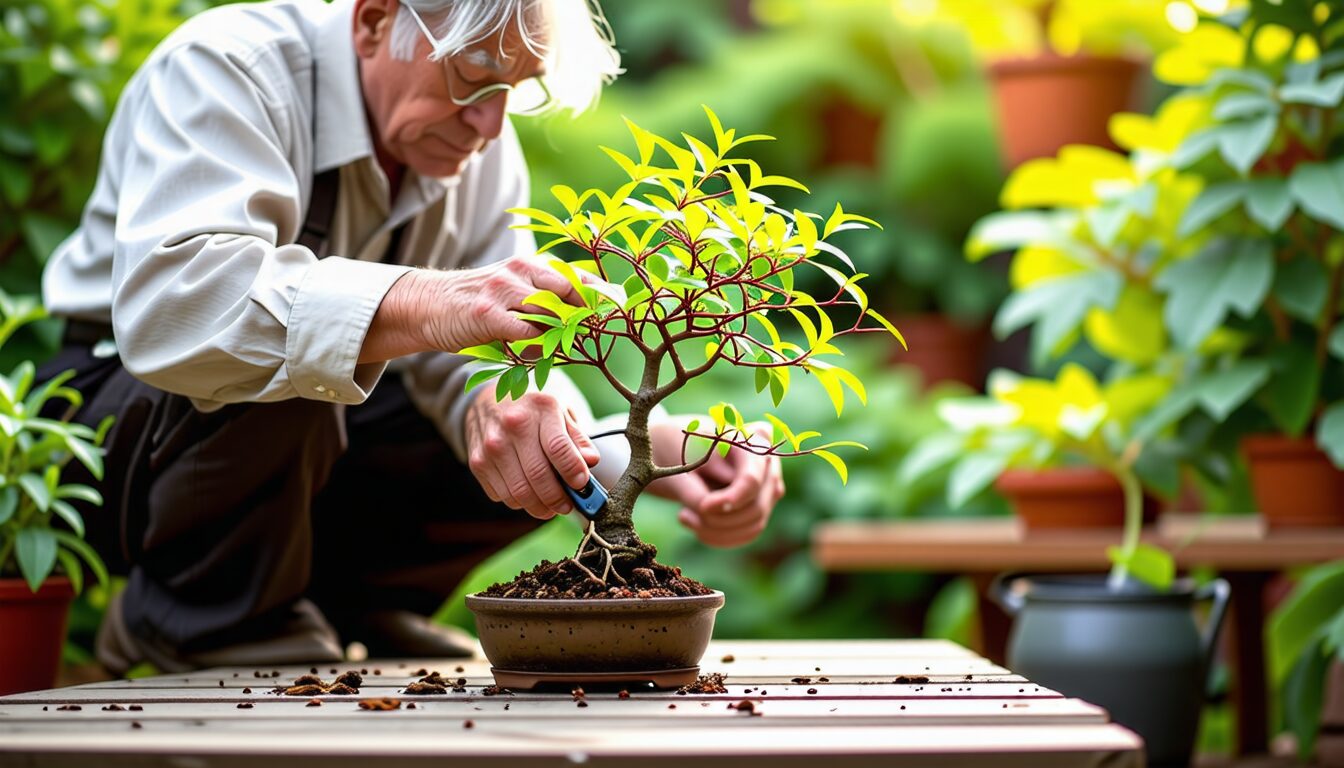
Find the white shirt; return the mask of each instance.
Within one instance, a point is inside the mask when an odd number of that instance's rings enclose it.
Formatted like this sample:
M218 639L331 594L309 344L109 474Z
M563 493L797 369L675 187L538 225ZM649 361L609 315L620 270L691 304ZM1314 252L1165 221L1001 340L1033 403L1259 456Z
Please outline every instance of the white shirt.
M134 375L159 389L186 395L205 412L233 402L265 402L297 397L354 405L365 400L388 365L356 363L372 318L391 284L415 266L445 269L480 265L536 251L530 231L510 229L516 218L504 211L529 201L525 161L511 125L453 179L422 178L409 170L390 208L387 178L376 162L365 113L352 38L353 0L280 0L216 8L191 18L159 46L127 85L107 131L97 184L77 230L53 253L42 281L45 304L56 315L111 322L122 363ZM439 428L460 459L465 459L466 358L431 351L398 361L412 400ZM303 227L314 174L340 167L341 184L330 240L331 255L322 258L295 242ZM553 375L547 385L589 423L592 415L571 381ZM409 220L396 263L381 263L393 230Z

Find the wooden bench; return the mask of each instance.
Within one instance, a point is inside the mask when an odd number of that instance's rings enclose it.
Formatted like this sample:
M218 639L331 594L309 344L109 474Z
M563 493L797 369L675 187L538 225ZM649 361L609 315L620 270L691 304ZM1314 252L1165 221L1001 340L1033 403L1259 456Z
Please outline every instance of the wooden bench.
M950 519L863 521L837 521L820 524L813 531L813 556L822 568L834 571L902 570L969 574L977 584L981 597L981 633L977 650L1002 664L1010 622L1006 616L984 598L986 586L995 574L1004 571L1097 572L1109 567L1105 549L1120 542L1120 530L1093 529L1025 531L1016 518ZM1232 696L1237 716L1238 749L1242 754L1267 751L1268 694L1264 658L1264 587L1274 575L1291 568L1344 558L1344 529L1267 530L1259 516L1213 518L1184 514L1168 514L1146 532L1144 539L1171 549L1181 570L1202 566L1215 569L1232 584L1232 600L1224 636L1233 683Z
M1103 709L1038 686L954 644L945 641L887 640L879 641L728 641L713 643L702 664L703 671L726 673L728 694L686 694L647 690L585 692L583 708L569 691L484 694L492 680L484 660L386 660L336 666L369 670L359 697L323 696L321 707L306 706L310 698L278 696L267 691L310 670L307 666L270 669L234 668L98 683L0 698L0 766L264 766L427 765L452 760L461 765L633 765L675 768L716 765L827 768L846 766L1143 766L1142 740L1109 720ZM410 697L400 692L421 668L468 681L465 692ZM361 711L357 698L398 697L403 707L393 711ZM928 682L894 682L897 676L928 676ZM731 707L751 700L757 716ZM330 681L330 664L318 671Z

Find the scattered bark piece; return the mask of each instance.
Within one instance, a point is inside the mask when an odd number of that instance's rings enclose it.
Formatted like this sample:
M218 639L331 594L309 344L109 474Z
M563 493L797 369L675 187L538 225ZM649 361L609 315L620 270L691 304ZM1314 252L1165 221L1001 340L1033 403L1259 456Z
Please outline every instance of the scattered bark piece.
M398 699L387 697L379 698L361 699L358 703L358 707L363 710L376 711L390 711L400 709L402 702Z
M326 692L333 695L359 695L359 690L344 683L338 682L332 685Z
M328 684L315 674L306 674L298 676L293 682L293 686L306 685L315 685L327 688Z
M455 667L454 671L459 674L465 672L465 668L464 667L459 665Z
M282 686L273 690L274 693L291 696L316 696L328 693L327 689L318 685L299 685L286 688Z
M812 678L808 677L795 677L790 681L796 684L809 684L812 682Z
M822 683L826 683L830 682L830 678L824 676L822 677L817 678L817 682Z
M897 684L927 684L929 681L929 677L921 675L915 676L899 675L892 681Z
M314 675L318 675L319 673L318 668L314 667L310 667L310 674Z
M576 687L570 691L574 701L578 701L584 698L586 695L585 691L580 687Z
M422 681L415 681L406 686L403 690L403 693L409 695L440 695L448 693L446 686L432 684Z
M318 698L311 698L306 704L307 707L318 707L322 706L322 700Z
M424 676L430 674L428 670L424 668L420 668L420 669L410 674L414 676Z
M676 704L672 703L674 704L669 704L667 708L670 709L676 709Z
M241 691L245 694L250 694L252 693L252 689L250 687L246 687Z
M623 689L618 692L618 699L630 699L630 693L626 690Z
M750 700L743 699L735 703L727 705L729 709L747 713L752 716L760 716L761 712L757 707L756 703Z
M722 673L711 673L699 676L695 682L684 686L678 689L677 693L684 695L688 693L715 694L729 693L724 683L726 676Z
M236 705L236 708L241 709L249 709L253 708L253 704L249 702L241 702Z
M123 707L115 703L102 707L102 711L125 711Z
M411 709L417 709L417 705L415 702L411 702L406 705L406 709L410 710Z
M364 681L361 673L351 670L342 674L335 679L333 685L343 684L357 691L363 684Z
M816 688L809 688L806 692L810 695L814 695L818 692Z
M577 700L577 708L585 708L589 706L585 700Z
M463 723L463 729L470 729L474 728L475 723L471 720L465 720Z
M420 681L431 685L435 685L445 687L449 687L449 681L443 678L437 670L422 677L421 677Z
M735 660L735 656L732 654L725 654L721 659L721 663L733 663Z
M497 685L490 685L483 688L481 692L483 696L493 696L501 694L504 691Z
M57 707L57 711L81 711L82 707L79 705L69 704Z
M137 704L133 704L128 707L128 711L143 711L143 707Z
M143 727L141 723L137 721L132 721L130 725L131 729L142 729Z

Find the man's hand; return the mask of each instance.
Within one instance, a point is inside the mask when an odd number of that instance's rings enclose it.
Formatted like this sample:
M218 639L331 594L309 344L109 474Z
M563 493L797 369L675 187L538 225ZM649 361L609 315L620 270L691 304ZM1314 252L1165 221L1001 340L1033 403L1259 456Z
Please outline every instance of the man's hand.
M361 363L381 361L429 350L452 352L498 340L510 341L538 336L542 329L516 317L512 311L545 312L539 308L523 305L524 299L540 290L549 290L568 303L582 305L581 300L571 283L547 264L547 259L539 256L518 256L484 267L450 271L413 270L397 281L385 296L368 331L359 359Z
M510 397L497 403L492 383L483 385L470 395L475 397L467 412L465 422L469 467L490 498L543 520L572 511L572 504L556 476L557 471L573 489L582 489L589 478L589 467L598 463L600 456L594 445L578 427L573 417L554 396L543 392L530 392L516 402Z
M775 504L783 496L785 489L778 457L757 455L735 446L724 458L715 453L707 463L695 471L662 479L648 486L652 493L683 503L678 518L705 544L717 547L734 547L749 543L763 531ZM655 462L661 466L681 464L682 424L675 420L650 425ZM755 444L769 446L772 432L768 424L757 422L748 426Z

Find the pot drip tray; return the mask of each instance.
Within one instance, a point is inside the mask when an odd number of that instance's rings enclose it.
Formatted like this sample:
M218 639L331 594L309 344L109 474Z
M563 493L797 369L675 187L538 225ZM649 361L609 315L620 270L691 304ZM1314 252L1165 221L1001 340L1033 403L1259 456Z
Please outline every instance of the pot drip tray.
M585 684L592 685L645 684L662 689L675 688L695 683L701 669L697 666L689 667L651 671L567 672L545 672L515 671L492 667L491 671L498 687L516 690L530 690L551 685L566 685Z

